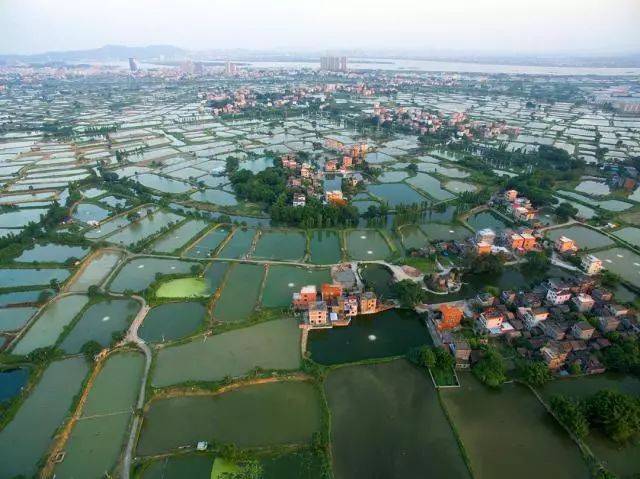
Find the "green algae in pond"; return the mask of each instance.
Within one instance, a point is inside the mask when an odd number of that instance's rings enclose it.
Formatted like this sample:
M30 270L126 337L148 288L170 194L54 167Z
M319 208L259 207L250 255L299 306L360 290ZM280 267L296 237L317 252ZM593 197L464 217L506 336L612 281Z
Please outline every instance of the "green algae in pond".
M128 289L134 291L142 291L155 281L157 274L165 275L174 274L185 274L190 272L192 266L200 263L162 258L156 258L146 257L132 260L127 263L117 274L109 286L110 290L116 292L122 292Z
M437 394L428 376L405 360L380 364L352 366L338 369L329 373L324 385L331 416L331 438L334 474L336 479L348 479L358 477L402 478L423 477L471 478L452 430L440 406Z
M158 351L152 382L155 387L162 387L192 381L219 381L228 376L235 377L246 374L255 367L265 369L290 370L297 369L300 364L300 349L299 344L300 332L297 322L292 318L265 322L253 326L203 338L198 338L184 344L163 348Z
M176 302L162 304L151 309L148 313L138 331L139 336L146 341L154 343L177 340L192 334L202 326L206 315L206 308L202 303L196 302Z
M320 429L321 419L320 398L314 385L306 382L286 381L249 386L212 396L199 395L174 397L153 401L145 415L136 454L143 456L168 452L187 445L193 445L202 440L236 444L240 448L292 444L310 444L313 434Z
M161 284L156 293L157 298L192 298L205 297L209 295L209 291L207 283L204 278L194 277L188 278L181 278L170 280Z
M68 415L74 397L80 390L82 382L88 371L88 365L84 358L77 357L51 363L44 372L42 376L11 421L0 433L0 476L9 478L20 475L27 477L35 475L38 469L38 463L48 450L54 433Z

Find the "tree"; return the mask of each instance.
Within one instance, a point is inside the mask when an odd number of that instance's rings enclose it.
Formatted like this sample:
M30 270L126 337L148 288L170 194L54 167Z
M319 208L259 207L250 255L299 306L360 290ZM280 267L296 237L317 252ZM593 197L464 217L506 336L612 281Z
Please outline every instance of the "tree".
M584 409L581 404L563 396L558 395L551 397L550 402L551 409L561 423L575 435L576 437L581 438L585 437L589 432L589 423L585 414Z
M99 286L94 284L95 285L90 285L87 290L87 293L89 297L94 297L99 295L100 293Z
M555 212L559 219L566 222L569 218L574 217L578 214L578 209L569 203L567 202L562 202L556 207Z
M640 345L637 340L623 340L617 342L603 351L603 361L607 369L614 371L625 373L631 373L640 374Z
M423 301L425 293L420 284L407 279L393 284L394 293L404 308L405 307L410 308Z
M586 402L586 408L587 416L591 425L601 430L603 433L616 442L621 443L627 442L635 436L640 433L640 399L616 391L606 390L602 390L589 398Z
M90 340L83 344L81 348L81 352L83 353L85 357L88 361L93 362L95 357L99 354L102 349L103 349L101 344L94 340Z
M485 354L472 369L473 374L483 383L492 388L498 388L506 381L505 368L502 357L494 348L488 348Z
M547 366L544 362L530 362L520 368L520 374L524 382L534 387L540 387L552 379L553 377Z
M604 270L601 274L600 278L602 285L609 287L614 287L620 283L620 276L608 270Z
M533 275L540 275L546 272L550 265L550 261L547 255L544 251L538 252L534 251L530 251L526 253L525 258L526 262L521 264L520 268L523 271Z
M501 275L503 271L503 261L499 256L491 254L485 254L483 255L474 255L467 260L467 266L471 273L478 274L484 274L497 277Z

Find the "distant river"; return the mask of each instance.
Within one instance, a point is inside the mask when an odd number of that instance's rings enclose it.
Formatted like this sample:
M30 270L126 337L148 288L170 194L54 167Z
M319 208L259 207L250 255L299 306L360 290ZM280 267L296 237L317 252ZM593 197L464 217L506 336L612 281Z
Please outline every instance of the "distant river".
M509 65L462 62L394 59L361 59L356 58L348 60L348 67L353 70L419 71L426 72L468 73L489 74L527 74L531 75L600 76L640 76L640 68L581 67L565 66ZM237 60L236 63L240 64L242 68L271 69L284 69L319 68L319 62L311 61L294 61L290 62L278 61L251 61ZM129 63L120 61L110 62L69 62L72 63L105 64L127 68ZM170 66L147 63L140 63L139 66L144 69L155 68L173 68Z

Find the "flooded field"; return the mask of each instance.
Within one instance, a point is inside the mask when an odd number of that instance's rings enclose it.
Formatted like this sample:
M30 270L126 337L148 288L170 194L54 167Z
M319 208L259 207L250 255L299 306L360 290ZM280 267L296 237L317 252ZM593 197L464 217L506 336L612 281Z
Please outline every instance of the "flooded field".
M137 396L144 366L144 357L138 353L118 353L109 357L90 391L80 418L76 423L65 446L66 455L63 462L56 466L55 473L58 478L75 477L81 478L101 477L113 470L119 458L127 437L128 428Z
M252 257L259 259L284 260L300 260L304 257L306 249L306 237L304 233L296 231L284 230L270 230L262 233L258 241Z
M375 260L384 259L390 254L390 250L386 241L380 232L375 230L354 230L346 233L347 249L349 257L355 260Z
M640 379L629 375L607 373L598 375L558 380L548 383L542 388L541 392L546 401L554 395L562 395L578 399L594 394L603 389L608 389L640 397ZM632 478L640 469L640 444L636 443L623 446L617 445L597 431L591 430L585 441L597 458L604 461L610 471L622 478Z
M186 445L194 445L201 440L235 444L239 447L250 447L272 445L309 443L313 433L319 430L321 417L318 393L313 385L305 382L278 382L250 386L211 396L183 396L153 401L145 415L137 451L138 455L147 455L170 451Z
M110 290L116 292L122 292L126 290L141 291L145 289L156 280L156 274L182 274L189 273L192 265L196 263L171 259L146 257L148 258L139 258L129 261L116 275L109 285Z
M615 231L613 235L634 246L640 247L640 228L630 227L625 227Z
M211 473L214 459L211 455L197 454L184 455L167 457L155 461L144 470L142 474L142 479L181 479L185 478L194 479L211 479Z
M348 327L337 327L330 330L316 330L310 332L308 348L313 360L322 364L333 364L348 363L368 359L403 355L411 348L425 344L430 345L431 339L427 329L414 312L406 310L390 310L372 315L356 316Z
M242 376L255 367L266 369L276 369L289 370L298 368L300 363L300 349L299 344L300 332L297 322L291 318L265 322L253 326L203 338L196 339L188 343L161 349L158 353L153 373L152 383L156 388L191 381L218 381L227 376Z
M12 352L19 355L25 355L36 349L51 346L55 343L67 325L71 323L75 316L79 314L89 301L87 296L83 295L71 295L57 299L49 304L46 308L22 337L14 348Z
M173 302L162 304L151 309L148 313L138 331L139 336L147 342L157 343L176 340L190 335L196 332L204 324L206 316L206 308L204 304L199 302Z
M85 311L80 319L59 346L66 352L72 354L79 353L83 345L88 341L96 341L104 347L111 343L113 334L122 332L127 329L130 323L140 308L140 304L136 301L131 299L114 299L100 302L92 305Z
M67 291L80 291L85 292L91 285L100 285L107 277L117 264L121 257L120 253L109 251L101 251L91 258L91 260L84 268L67 286Z
M429 377L405 360L399 360L388 363L344 367L331 372L324 383L332 420L332 448L334 475L336 479L348 479L356 477L423 477L470 478L453 432L440 406L436 392Z
M265 284L262 296L262 305L266 307L276 307L283 308L291 306L292 294L299 291L302 286L309 285L315 285L319 291L322 283L331 283L331 275L329 269L304 268L300 267L281 265L270 265L268 270Z
M81 384L89 370L84 358L77 357L54 362L45 370L38 383L24 402L13 419L0 433L0 477L10 478L20 475L27 477L35 475L38 469L38 463L48 450L52 436L68 415L73 398L80 390Z
M335 264L340 262L342 254L341 249L339 232L333 231L314 230L310 234L310 262L316 264Z
M562 479L589 478L589 473L577 447L562 428L537 400L533 394L523 386L516 384L506 384L498 391L491 390L480 383L469 373L458 374L463 387L441 391L443 402L453 421L470 459L474 477L481 479L496 479L517 477L523 479L534 479L542 476ZM495 454L496 443L500 445L501 454Z
M235 264L230 267L230 270L226 277L225 285L220 295L215 304L213 312L213 318L218 321L225 322L236 322L246 320L253 310L256 305L264 273L264 266L253 264Z

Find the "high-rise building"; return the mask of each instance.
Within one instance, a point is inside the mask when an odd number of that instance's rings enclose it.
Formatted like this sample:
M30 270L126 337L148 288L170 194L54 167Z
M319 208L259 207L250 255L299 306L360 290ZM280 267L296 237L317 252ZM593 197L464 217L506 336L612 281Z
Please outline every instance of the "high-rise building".
M127 60L129 60L129 64L130 72L134 73L138 71L139 71L139 66L136 59L132 57L131 57Z
M347 58L343 56L344 57L329 56L325 56L320 58L320 66L321 70L337 72L347 72Z
M237 65L231 62L227 61L225 67L225 74L228 75L233 75L237 73Z

